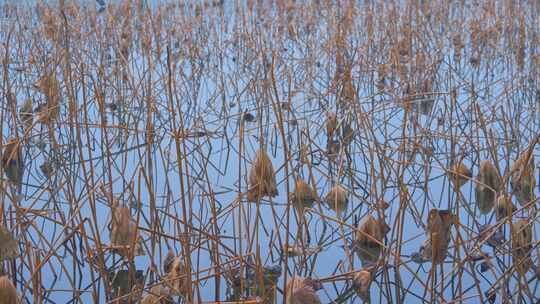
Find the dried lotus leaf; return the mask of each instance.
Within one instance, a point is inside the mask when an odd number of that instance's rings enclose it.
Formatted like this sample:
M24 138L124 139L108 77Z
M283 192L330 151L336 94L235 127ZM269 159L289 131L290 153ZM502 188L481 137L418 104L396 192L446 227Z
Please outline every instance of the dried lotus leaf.
M277 185L274 170L270 159L266 153L260 148L256 153L256 155L250 170L249 179L249 189L247 193L247 200L251 202L259 202L264 196L273 197L278 195Z
M13 259L19 256L19 252L18 243L9 230L5 226L0 226L0 261L8 259Z

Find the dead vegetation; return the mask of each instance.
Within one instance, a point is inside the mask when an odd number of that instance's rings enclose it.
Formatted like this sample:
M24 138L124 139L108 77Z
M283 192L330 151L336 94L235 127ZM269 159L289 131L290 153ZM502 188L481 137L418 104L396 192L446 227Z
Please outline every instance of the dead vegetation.
M262 150L258 150L249 173L250 188L247 194L247 200L251 202L259 202L262 198L266 196L271 198L277 196L278 194L275 175L272 163L266 152Z
M535 303L540 301L538 242L538 142L540 131L540 4L536 1L239 1L98 1L0 3L0 122L1 126L0 233L0 303L85 303L417 303Z

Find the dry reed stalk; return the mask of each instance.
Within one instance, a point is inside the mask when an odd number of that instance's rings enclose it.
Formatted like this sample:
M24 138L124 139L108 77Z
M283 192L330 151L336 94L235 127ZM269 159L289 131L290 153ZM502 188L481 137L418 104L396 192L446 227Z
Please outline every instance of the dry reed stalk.
M462 40L461 34L457 33L452 36L452 42L454 50L454 54L456 61L460 61L461 59L462 50L465 46Z
M266 153L260 148L256 153L255 159L250 169L249 182L250 187L247 193L247 200L251 202L259 202L264 196L275 197L278 195L275 173L270 159Z
M497 194L500 190L502 185L502 180L493 164L487 160L483 160L480 165L480 170L476 178L479 183L476 183L475 194L477 204L479 209L482 214L487 214L492 210L496 200Z
M328 204L329 208L335 211L337 215L341 216L347 208L348 202L348 194L346 190L340 185L336 184L328 193L325 198L325 202Z
M526 35L525 22L523 16L521 16L519 23L520 23L519 30L519 35L517 48L516 55L516 62L519 70L522 71L524 67L526 52Z
M43 303L43 295L44 293L42 288L43 284L42 274L41 270L42 264L41 254L39 251L35 251L33 255L33 259L30 260L30 268L34 275L32 277L32 286L34 303Z
M321 302L319 297L315 292L323 288L322 287L321 283L316 280L309 278L305 278L298 276L293 276L287 284L286 287L287 293L287 297L285 303L290 304L320 304Z
M511 236L512 256L514 267L519 274L523 275L534 266L531 256L532 252L532 226L530 222L526 219L522 219L517 222L511 225Z

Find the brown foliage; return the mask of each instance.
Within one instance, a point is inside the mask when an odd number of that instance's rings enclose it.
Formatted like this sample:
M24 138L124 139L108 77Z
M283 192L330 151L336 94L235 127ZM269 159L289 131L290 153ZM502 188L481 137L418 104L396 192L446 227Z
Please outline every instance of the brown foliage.
M453 215L447 210L432 209L429 213L427 227L428 238L424 244L421 251L424 258L430 260L435 264L442 264L447 256L448 248L451 237L451 226L456 223L457 217Z
M306 208L311 208L316 199L316 195L315 192L310 185L301 179L297 179L295 183L295 189L291 196L292 197L293 205L297 210L302 211Z
M15 287L11 281L8 277L8 276L5 275L0 277L0 304L14 304L19 303L17 292Z
M480 170L476 178L478 182L475 189L476 201L479 209L482 214L486 214L492 210L494 205L497 194L500 191L502 183L501 178L493 164L489 161L486 160L481 162L480 166Z
M333 137L338 126L338 122L336 114L332 112L328 112L330 113L327 113L326 122L326 134L328 139L334 138Z
M38 120L42 123L46 124L57 120L59 116L60 112L61 93L60 88L60 84L53 72L44 75L37 81L36 86L41 93L45 95L46 100L46 104L39 109Z
M33 123L33 110L32 108L33 104L32 99L28 98L23 104L20 109L19 112L19 116L24 125L24 128L26 132L32 125Z
M247 193L247 200L251 202L259 202L264 196L274 197L278 195L275 173L271 161L266 152L261 149L259 149L256 153L255 159L252 164L249 177L249 183L250 187Z
M530 158L527 160L528 155L529 155L527 150L521 154L512 167L511 170L512 173L510 182L513 193L516 197L518 201L522 206L534 199L534 188L536 183L536 179L534 173L534 156L530 154Z
M286 304L316 304L321 303L319 296L316 293L317 290L322 289L320 283L315 280L309 278L305 278L297 276L293 276L290 280L286 285L287 295Z
M461 161L461 162L454 164L451 168L449 173L448 174L449 178L452 182L458 189L460 188L467 183L468 180L472 177L472 173L470 169Z
M132 219L129 208L124 206L113 206L113 211L112 226L110 236L111 243L120 255L124 256L128 256L131 248L135 246L133 251L135 256L143 255L144 253L140 243L141 240L139 235L137 226L134 220Z
M157 285L152 287L146 296L142 299L141 304L170 304L174 303L174 302L170 295L170 290L167 288L161 285Z
M511 216L512 214L516 209L514 205L512 203L511 199L512 198L507 195L503 194L498 197L495 211L496 213L496 217L497 221L499 221L507 217L507 216Z
M354 274L353 281L353 287L358 296L365 302L368 303L370 302L370 289L372 281L373 280L371 272L370 272L366 270L362 270Z
M166 275L164 279L166 281L165 285L170 289L170 295L185 296L189 291L189 280L188 276L190 276L189 268L185 266L183 262L181 257L173 257L172 251L169 251L167 258L165 259L165 263L164 268L166 272Z
M519 274L523 275L530 269L534 266L531 256L532 244L532 226L530 222L526 219L522 219L515 223L511 225L511 233L512 239L511 243L512 249L512 256L515 269L517 270Z
M2 156L2 164L4 171L10 182L14 184L19 185L22 180L23 170L22 157L21 146L21 142L17 139L10 139L5 146Z
M339 216L346 210L348 203L348 193L341 185L337 184L329 191L325 198L325 202L329 205L329 208L335 211Z
M381 219L375 219L370 213L356 232L355 247L357 253L360 259L365 266L375 263L379 259L383 246L383 239L390 229L386 223Z
M19 253L18 242L13 236L11 232L5 227L2 224L0 227L0 261L3 261L7 259L12 259L18 257Z

